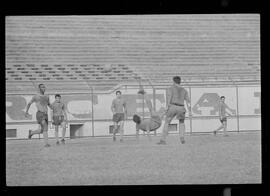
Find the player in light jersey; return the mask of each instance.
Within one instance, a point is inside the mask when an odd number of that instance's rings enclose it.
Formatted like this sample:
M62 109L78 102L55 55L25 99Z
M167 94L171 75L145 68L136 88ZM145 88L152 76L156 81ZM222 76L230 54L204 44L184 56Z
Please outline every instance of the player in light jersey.
M179 76L175 76L174 78L173 76L173 84L167 91L167 97L166 102L167 106L166 113L165 124L164 124L162 136L160 140L157 144L166 144L166 137L168 133L168 127L173 118L176 117L179 121L179 126L180 140L182 144L185 143L184 137L185 129L185 125L184 123L186 110L184 106L184 100L186 103L186 105L189 111L189 116L191 116L190 101L190 97L189 99L188 93L181 85L180 87L181 79Z
M227 118L226 114L228 114L230 116L232 115L225 110L230 108L225 104L225 96L221 96L220 98L219 107L219 115L220 121L222 124L220 127L213 131L214 135L216 135L217 131L221 130L222 128L223 130L223 132L224 136L228 136L227 129Z
M51 104L50 104L48 95L45 95L45 92L46 88L44 84L39 84L39 92L38 94L33 96L30 102L27 104L25 116L28 118L31 115L28 113L29 107L30 109L31 104L35 102L37 107L36 118L39 125L40 123L40 129L35 131L33 131L29 130L29 134L28 138L31 139L31 138L34 134L38 134L43 133L45 145L45 147L49 147L50 146L48 142L48 105L51 109Z
M136 115L136 113L133 117L133 120L136 124L136 138L138 141L139 137L139 130L146 131L147 133L148 139L151 140L150 133L151 131L155 131L156 130L160 127L162 123L162 119L165 113L165 111L161 109L160 112L157 112L153 110L152 104L151 100L146 97L145 98L147 107L148 107L150 114L151 117L150 118L141 120L140 116ZM145 92L144 90L141 90L137 93L144 96Z
M55 125L55 131L56 143L57 145L61 144L59 142L58 133L59 127L61 124L62 128L62 136L61 143L64 144L65 144L65 139L66 127L66 123L67 117L65 104L61 102L61 96L60 94L56 94L55 97L55 101L52 105L52 115L51 115L53 120L52 124Z
M118 123L120 126L120 142L123 142L123 136L124 132L123 128L124 124L124 121L127 115L127 112L126 101L123 99L121 91L116 91L116 98L112 101L111 110L113 113L113 120L114 124L113 133L113 141L116 141L116 131L118 127Z

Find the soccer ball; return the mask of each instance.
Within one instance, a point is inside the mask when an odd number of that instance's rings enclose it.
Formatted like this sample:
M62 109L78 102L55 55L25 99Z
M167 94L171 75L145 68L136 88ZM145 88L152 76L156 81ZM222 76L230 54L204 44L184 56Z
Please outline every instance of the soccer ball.
M105 64L103 69L104 69L105 72L109 72L112 71L112 65L110 64Z

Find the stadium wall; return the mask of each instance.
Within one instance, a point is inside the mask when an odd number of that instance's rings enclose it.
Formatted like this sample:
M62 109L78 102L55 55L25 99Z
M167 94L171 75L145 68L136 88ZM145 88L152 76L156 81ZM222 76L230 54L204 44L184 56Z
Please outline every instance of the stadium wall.
M261 130L261 92L260 85L255 85L251 86L233 86L199 87L185 87L188 91L191 98L192 118L186 118L186 133L195 133L208 132L212 131L220 125L218 114L218 109L217 104L220 96L226 96L226 103L233 115L234 116L228 117L228 131L240 131ZM110 136L109 127L112 123L111 102L115 97L115 93L107 94L90 94L90 92L81 94L70 94L62 96L62 101L66 104L68 113L68 122L66 136L71 138L90 136ZM22 94L18 95L12 95L6 94L6 139L22 139L27 138L29 129L33 130L38 128L35 117L36 107L32 105L29 110L31 118L25 118L24 115L27 103L31 100L31 96ZM135 135L135 124L132 120L132 116L136 113L144 118L149 118L149 112L142 98L137 93L138 89L131 89L127 86L123 86L120 90L127 101L128 115L128 119L124 124L125 135ZM166 89L158 88L149 88L145 89L147 94L152 101L154 107L158 112L161 108L165 108L166 94ZM49 130L49 137L54 137L54 128L50 123ZM54 101L54 95L49 95L51 103ZM163 125L157 130L157 134L161 133ZM42 135L37 135L32 138L42 138ZM178 123L174 119L171 124ZM171 133L178 132L172 129ZM51 118L49 112L49 122ZM13 132L13 134L8 133Z

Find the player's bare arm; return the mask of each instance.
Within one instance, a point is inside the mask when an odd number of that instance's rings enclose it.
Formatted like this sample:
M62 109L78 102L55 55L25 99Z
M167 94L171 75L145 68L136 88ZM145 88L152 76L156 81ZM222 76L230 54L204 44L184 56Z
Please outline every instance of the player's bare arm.
M28 112L30 107L34 101L34 96L28 104L27 104L26 108L25 117L29 117L30 114Z
M170 102L172 98L172 94L171 89L168 89L167 92L166 106L166 112L168 110L170 103Z
M124 108L124 113L126 119L127 117L127 112L126 101L123 106Z
M112 102L111 109L112 113L115 114L114 99Z
M187 93L185 99L186 106L188 110L189 114L189 116L192 116L191 105L190 98Z

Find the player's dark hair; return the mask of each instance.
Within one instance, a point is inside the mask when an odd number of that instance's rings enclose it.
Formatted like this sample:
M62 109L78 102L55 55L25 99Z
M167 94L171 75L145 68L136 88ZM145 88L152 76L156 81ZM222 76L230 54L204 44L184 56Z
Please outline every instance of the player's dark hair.
M42 83L38 85L39 89L41 85L45 85L43 84Z
M139 116L135 114L134 116L133 114L133 120L136 124L140 124L141 120L140 116Z
M226 98L225 97L225 96L221 96L220 99Z
M61 98L61 95L60 94L56 94L55 97L56 99L57 97Z
M119 91L116 91L116 96L118 93L122 94L121 91L117 90Z
M180 84L181 82L181 77L179 76L175 76L174 75L173 80L176 84Z

